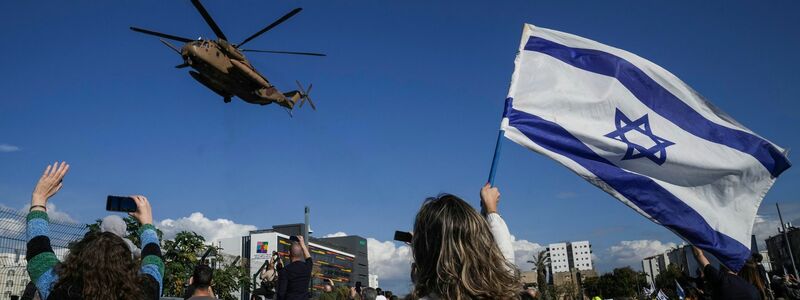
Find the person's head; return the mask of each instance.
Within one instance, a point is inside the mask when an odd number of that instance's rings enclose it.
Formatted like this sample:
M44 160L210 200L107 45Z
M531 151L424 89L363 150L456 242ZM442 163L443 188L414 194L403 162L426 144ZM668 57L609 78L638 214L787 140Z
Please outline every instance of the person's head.
M299 242L295 241L291 241L290 252L290 257L291 261L300 261L304 260L304 254L303 249Z
M390 291L384 291L384 295L387 299L392 297L393 293Z
M507 299L516 298L518 290L517 281L512 271L514 267L507 263L496 244L487 222L474 208L458 197L448 194L443 194L437 197L426 199L416 216L411 245L415 269L411 272L414 283L414 296L420 298L434 293L443 299L467 299L474 298L497 299Z
M125 237L127 234L127 226L123 219L117 215L110 215L103 218L100 225L100 230L103 232L110 232L120 237Z
M382 289L380 288L376 288L376 291L377 295L384 295L384 293Z
M742 268L739 273L739 276L743 278L748 282L755 286L760 292L763 292L765 288L764 284L761 279L760 275L757 268L757 264L752 260L747 260Z
M761 263L763 260L763 255L762 255L759 253L753 253L752 256L752 260L757 263Z
M213 278L213 269L207 265L199 265L195 268L190 281L190 285L193 285L197 289L208 290L209 287L211 287Z
M685 293L685 300L700 300L701 298L700 293L698 289L694 287L689 287L691 288L686 289Z
M363 299L366 300L375 300L377 296L377 292L376 289L369 287L367 287L362 289L363 293Z
M138 274L139 267L137 262L132 258L130 249L123 239L112 232L89 232L79 241L70 246L70 250L61 267L56 269L59 279L55 286L56 289L73 290L80 290L84 299L141 299L140 281Z
M392 296L386 298L389 298L391 300L399 300L399 297L396 295L391 295Z

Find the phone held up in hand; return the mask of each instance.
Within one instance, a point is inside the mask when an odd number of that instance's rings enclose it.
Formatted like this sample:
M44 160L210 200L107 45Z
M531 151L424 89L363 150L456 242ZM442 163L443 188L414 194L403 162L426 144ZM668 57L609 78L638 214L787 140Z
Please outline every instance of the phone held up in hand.
M107 198L106 207L106 211L125 212L137 212L137 206L133 198L130 197L114 196L109 195Z
M395 241L398 241L407 243L411 243L412 239L412 234L408 232L400 231L395 231L394 238Z

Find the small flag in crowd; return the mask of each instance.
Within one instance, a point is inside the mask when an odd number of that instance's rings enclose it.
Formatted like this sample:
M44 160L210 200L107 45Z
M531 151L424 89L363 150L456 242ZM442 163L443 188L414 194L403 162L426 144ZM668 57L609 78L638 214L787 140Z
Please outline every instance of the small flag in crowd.
M658 293L656 297L657 300L669 300L668 296L661 290L659 289Z
M791 166L784 150L746 128L708 102L690 87L665 69L632 53L577 36L526 24L524 30L506 103L501 128L508 139L556 160L651 220L666 227L694 245L711 253L732 270L738 271L750 255L749 244L753 224L759 204L778 176Z
M650 297L653 294L654 290L652 289L647 287L643 287L643 293L646 297Z
M676 289L676 293L679 300L684 300L685 298L685 293L683 289L679 283L675 279Z

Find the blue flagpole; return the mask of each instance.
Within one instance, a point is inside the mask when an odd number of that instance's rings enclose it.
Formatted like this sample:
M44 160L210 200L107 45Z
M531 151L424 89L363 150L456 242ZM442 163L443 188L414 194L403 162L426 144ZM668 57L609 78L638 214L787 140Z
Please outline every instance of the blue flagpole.
M500 129L497 137L495 149L491 166L488 181L490 186L494 186L494 180L497 168L499 161L500 153L502 146L502 138L504 134L504 130Z

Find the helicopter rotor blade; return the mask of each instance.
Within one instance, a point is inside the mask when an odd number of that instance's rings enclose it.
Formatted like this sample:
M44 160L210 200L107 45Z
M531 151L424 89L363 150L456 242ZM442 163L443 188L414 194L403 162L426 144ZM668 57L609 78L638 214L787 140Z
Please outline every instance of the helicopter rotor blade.
M194 41L191 39L162 33L135 27L130 27L131 30L142 33L146 34L160 37L168 39L182 42L186 43Z
M314 103L311 99L309 95L310 91L314 84L310 84L307 90L303 88L302 84L298 81L296 81L297 87L298 85L298 90L301 96L301 101L299 105L299 109L303 106L306 101L310 104L313 110L316 111L316 107Z
M265 32L270 30L279 25L293 16L300 12L303 8L296 8L291 11L280 18L254 34L247 38L237 45L238 48L253 39L259 36Z
M240 51L245 52L266 53L288 54L297 55L318 56L326 56L328 55L320 53L302 52L282 51L264 50L242 49L240 49Z
M173 50L178 54L181 55L181 53L179 49L170 43L162 39L159 39L163 44L167 46Z
M195 7L209 26L218 38L227 41L226 37L222 31L204 7L199 0L192 0L191 2Z

